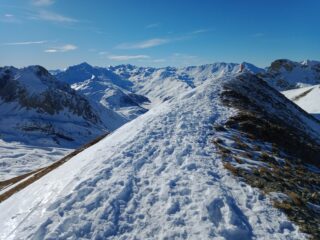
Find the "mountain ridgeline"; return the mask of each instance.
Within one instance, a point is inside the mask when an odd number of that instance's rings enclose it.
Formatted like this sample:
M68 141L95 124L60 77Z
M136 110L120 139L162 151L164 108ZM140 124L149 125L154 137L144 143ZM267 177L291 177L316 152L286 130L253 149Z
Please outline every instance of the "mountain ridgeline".
M261 73L260 76L265 80L272 86L278 90L281 91L304 87L320 84L320 62L316 61L312 61L308 60L300 62L295 62L290 60L284 59L280 59L271 63L271 66L267 68L265 72Z
M91 106L87 98L79 94L66 83L58 81L45 69L39 66L32 66L20 69L9 67L0 68L0 110L2 117L0 121L1 131L1 135L3 139L31 142L41 144L61 144L69 146L76 146L86 140L99 134L104 129L100 117Z
M34 171L5 182L14 186L7 189L0 188L0 239L146 239L150 238L177 239L319 239L320 187L320 121L311 109L302 109L293 102L303 105L317 98L319 79L319 63L314 61L294 62L287 60L276 60L267 69L261 69L251 64L218 63L199 66L154 68L128 65L97 67L84 63L50 73L42 67L35 66L19 69L12 67L0 67L0 113L3 117L0 121L1 138L7 141L19 141L36 146L57 146L75 148L84 143L95 140L51 165L31 166ZM301 88L283 92L278 92L292 88Z
M0 204L0 236L20 239L27 235L29 239L146 239L150 238L181 239L306 239L310 236L319 239L319 200L317 196L320 181L319 176L320 123L254 74L246 71L209 79L200 84L153 106L151 110L124 125L95 144L69 159L67 164L63 164L43 177L15 193ZM27 208L33 212L19 211ZM15 219L9 224L5 223L10 219Z
M85 62L62 70L50 71L52 75L43 67L35 66L19 69L12 67L4 67L0 69L0 97L2 102L0 110L6 117L2 122L2 126L7 126L2 133L4 139L14 139L17 130L28 141L29 136L51 136L53 141L43 141L49 144L63 145L74 142L76 146L79 133L84 142L106 131L112 131L142 114L155 105L159 104L200 85L209 80L238 73L240 69L240 64L230 63L218 63L178 68L173 67L157 68L126 65L104 67L94 67ZM287 60L276 60L265 70L248 63L242 63L244 71L256 74L278 90L283 90L320 83L320 64L315 61L294 62ZM74 126L65 131L62 125L77 123L80 129ZM4 122L10 118L10 125ZM24 118L19 117L24 111Z

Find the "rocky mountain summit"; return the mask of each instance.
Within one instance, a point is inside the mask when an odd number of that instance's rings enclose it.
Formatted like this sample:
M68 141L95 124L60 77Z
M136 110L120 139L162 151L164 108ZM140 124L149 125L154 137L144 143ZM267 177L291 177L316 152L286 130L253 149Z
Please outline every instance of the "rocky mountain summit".
M6 67L0 68L0 111L2 116L0 125L3 139L16 139L19 135L21 141L26 136L25 140L46 143L59 144L63 142L68 145L72 145L77 142L85 142L90 136L100 134L104 129L100 117L91 106L87 99L71 88L68 84L56 80L47 70L40 66L30 66L30 67L19 69L12 67Z
M311 86L311 85L320 84L320 62L316 61L312 61L308 60L300 62L295 62L290 60L284 59L280 59L271 63L270 67L268 67L266 72L259 75L265 80L272 86L278 90L281 91L297 88Z

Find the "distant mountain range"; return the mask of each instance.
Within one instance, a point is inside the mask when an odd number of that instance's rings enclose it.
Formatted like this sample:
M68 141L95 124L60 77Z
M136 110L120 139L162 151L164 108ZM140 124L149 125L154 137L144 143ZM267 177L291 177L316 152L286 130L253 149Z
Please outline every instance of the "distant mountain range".
M319 239L320 209L319 190L320 177L319 63L315 61L295 62L287 60L277 60L264 70L251 64L217 63L199 66L154 68L123 65L102 68L83 63L62 70L48 71L40 66L32 66L20 69L9 67L0 68L0 213L0 239L146 239L150 238L177 239L306 239L310 236ZM56 160L78 147L78 149L60 160Z
M59 80L72 85L70 86L80 94L84 95L88 99L92 106L98 113L107 129L111 131L117 128L127 122L148 111L143 106L149 104L149 99L143 96L134 93L130 91L132 87L133 83L126 79L124 79L106 68L94 67L86 63L83 63L78 65L67 68L64 72L63 70L54 76Z
M214 74L210 65L186 73L183 79L176 78L178 70L160 69L156 70L133 68L137 73L127 77L133 83L130 87L136 94L146 91L146 96L163 102L153 105L151 110L121 127L95 144L74 156L67 162L21 190L14 188L14 194L0 204L1 219L0 224L0 236L18 239L80 239L251 239L307 239L306 232L319 240L319 209L320 203L317 193L319 189L320 123L254 74L249 72L230 74L224 71L222 77L203 79L195 77L203 71ZM142 76L150 71L150 91L137 84ZM175 87L176 95L171 90L166 96L171 99L164 99L164 90L172 88L177 84L186 88ZM159 95L151 86L156 86L157 80L161 86ZM105 93L103 89L103 94L97 97L98 102ZM95 76L88 80L95 82ZM174 84L168 86L162 82Z
M320 83L320 63L315 61L294 62L289 60L276 60L265 70L245 62L241 64L231 63L218 63L178 68L173 67L157 68L128 65L110 66L105 68L92 66L87 63L82 63L63 70L54 70L49 72L41 66L32 66L20 69L12 67L0 67L0 112L4 117L0 121L2 130L1 137L8 140L13 139L28 142L35 141L45 145L76 146L106 131L112 131L129 121L144 113L154 106L164 101L168 101L174 97L200 85L209 80L236 74L240 71L241 65L245 72L256 74L278 90L286 90Z

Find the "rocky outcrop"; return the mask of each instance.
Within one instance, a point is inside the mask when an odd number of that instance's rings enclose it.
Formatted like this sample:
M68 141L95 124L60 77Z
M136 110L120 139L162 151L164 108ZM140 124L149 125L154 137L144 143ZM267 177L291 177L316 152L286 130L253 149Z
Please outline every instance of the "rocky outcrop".
M311 61L295 62L290 60L284 59L279 59L271 63L270 67L268 67L266 72L259 73L259 76L265 80L273 87L280 91L309 86L314 85L320 83L320 62L315 61Z
M59 81L44 68L40 66L31 66L25 68L19 69L12 67L6 67L0 68L0 111L2 116L1 123L2 134L4 139L15 139L15 135L19 136L24 135L23 139L29 139L33 134L37 134L37 139L52 137L53 142L59 144L63 141L74 142L91 140L90 138L102 133L104 128L99 116L86 98L75 91L68 84ZM85 139L76 139L79 133Z

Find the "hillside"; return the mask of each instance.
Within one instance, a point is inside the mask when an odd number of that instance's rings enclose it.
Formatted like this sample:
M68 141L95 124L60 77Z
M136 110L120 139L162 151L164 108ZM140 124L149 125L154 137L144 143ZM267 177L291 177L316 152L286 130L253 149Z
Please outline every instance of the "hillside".
M96 136L104 131L100 118L92 108L87 99L80 95L75 91L71 89L69 85L65 83L57 81L47 70L39 66L30 66L30 67L19 69L12 67L8 67L0 68L0 113L2 117L0 121L1 135L2 139L12 141L17 141L42 145L72 146L83 143L89 139L91 135Z
M265 73L259 75L265 80L272 86L278 90L283 91L298 88L310 86L320 83L320 62L316 61L308 61L310 60L299 62L295 62L290 60L284 59L279 59L272 62L270 66Z
M315 176L314 171L318 171L319 162L316 158L307 160L301 157L307 152L319 154L319 140L320 126L318 122L255 76L247 74L228 76L212 80L156 106L143 115L124 125L96 144L71 159L66 163L0 204L0 237L6 239L151 239L157 238L166 239L301 239L308 237L301 230L318 236L316 225L319 219L315 212L319 207L319 201L310 197L308 187L317 187L316 182L307 182L306 197L299 192L290 193L288 189L291 185L280 184L283 188L272 187L271 191L264 190L254 183L263 177L252 180L245 176L257 176L254 172L264 165L266 172L276 173L273 169L298 166L303 167L305 175ZM292 148L287 142L262 136L258 130L267 123L294 139L293 144L301 144L300 148ZM279 152L270 166L270 160L263 161L248 155L237 159L235 154L245 153L244 149L248 148L258 156L270 151L273 144ZM257 113L255 128L249 133L246 127L252 113ZM308 222L308 229L300 221L302 215L307 219L312 215L315 222ZM280 207L285 204L292 204L293 212ZM277 174L277 178L284 176L283 181L290 176ZM318 175L311 181L320 181ZM286 163L285 158L290 159L292 163Z
M105 132L107 129L102 123L100 117L85 97L79 94L67 84L56 80L47 70L40 66L32 66L20 69L12 67L6 67L0 68L0 131L1 145L0 152L1 160L0 179L5 179L25 173L44 166L60 158L71 150Z
M132 82L132 90L136 93L143 95L149 98L154 105L160 102L166 101L174 97L175 95L183 93L195 87L200 85L206 81L214 79L239 72L241 64L218 62L216 63L198 66L193 66L177 68L173 67L158 68L144 67L139 67L131 65L110 66L108 69L118 75L123 79L126 79ZM256 73L264 72L264 70L248 63L242 63L247 72Z
M287 91L283 91L282 94L284 94L287 98L291 100L303 109L312 115L320 120L320 85L312 85L314 86L289 90Z
M69 83L77 92L86 96L92 105L96 109L104 124L109 130L114 130L129 121L146 112L147 111L143 106L149 104L149 99L143 96L134 93L130 91L132 84L129 80L124 79L105 68L98 67L94 67L86 63L68 67L65 71L61 71L55 75L59 80Z

